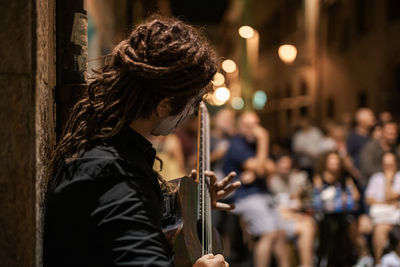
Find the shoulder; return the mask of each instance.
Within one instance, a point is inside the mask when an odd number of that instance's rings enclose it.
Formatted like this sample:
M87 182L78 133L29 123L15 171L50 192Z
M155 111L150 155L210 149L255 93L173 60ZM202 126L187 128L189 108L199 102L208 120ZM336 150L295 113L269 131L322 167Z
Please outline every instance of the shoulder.
M322 188L323 186L323 180L320 174L315 174L313 177L312 182L313 180L313 185L317 188Z
M241 150L248 147L243 137L239 135L237 135L230 140L229 145L229 149L232 150Z
M302 136L304 135L302 134L304 134L302 130L298 129L300 130L296 130L293 136L293 138L298 138Z
M308 175L305 171L299 170L295 170L290 173L290 179L288 180L298 183L307 183L308 181Z
M354 140L363 139L364 139L364 137L356 132L355 130L352 130L348 135L347 139L350 139L354 141Z
M277 174L272 174L269 179L268 181L271 186L281 185L283 183L280 176Z
M395 179L400 181L400 171L397 171L395 175Z
M114 147L103 145L97 145L89 149L82 151L76 158L67 160L61 168L57 176L58 183L55 189L57 194L58 193L72 187L81 187L84 185L89 186L103 182L111 181L115 181L121 178L133 176L132 169L119 155L118 151Z
M322 131L317 127L316 126L312 126L312 131L311 132L316 135L323 135Z
M367 141L363 150L374 150L380 147L379 142L378 140L372 139L368 141Z
M77 158L67 163L66 167L73 170L75 175L89 176L93 179L95 179L111 173L114 175L119 173L123 175L126 170L125 162L124 161L119 154L119 153L114 147L105 145L96 145L94 147L82 152Z
M370 177L368 185L369 184L371 184L371 185L382 182L385 178L384 179L384 174L382 172L379 172L375 173Z
M354 130L350 131L347 137L347 139L351 139L356 137L356 134Z

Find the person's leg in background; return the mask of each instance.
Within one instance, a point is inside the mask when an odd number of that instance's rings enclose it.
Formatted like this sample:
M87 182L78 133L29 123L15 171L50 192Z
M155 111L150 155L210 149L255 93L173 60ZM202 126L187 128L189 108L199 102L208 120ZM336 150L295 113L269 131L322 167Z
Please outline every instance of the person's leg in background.
M309 216L301 215L301 218L298 218L295 225L295 233L298 238L297 242L299 253L301 266L306 267L310 267L313 265L314 245L316 230L316 225L313 219Z
M254 262L254 266L259 267L263 267L268 266L271 260L271 255L272 251L277 252L276 256L279 266L285 267L289 265L289 258L287 252L285 235L279 222L280 222L278 214L273 204L270 196L266 194L254 194L242 199L236 204L237 211L245 223L245 229L252 237L259 237L254 246L253 256ZM275 246L277 246L276 251Z
M388 239L388 235L393 226L394 225L386 224L376 224L374 228L372 238L373 247L375 259L375 264L379 264L383 253L384 247Z
M354 266L372 266L374 261L372 257L370 252L368 238L371 234L373 229L372 221L367 214L361 214L357 219L357 221L350 226L350 236L354 243L356 247L358 259L358 263Z
M280 267L290 267L290 257L288 256L287 245L286 235L284 231L280 230L275 233L275 240L273 250L275 256L277 260Z
M253 254L254 264L255 267L264 267L269 266L271 259L271 253L278 233L277 232L273 232L271 233L267 233L263 235L257 240L255 245Z

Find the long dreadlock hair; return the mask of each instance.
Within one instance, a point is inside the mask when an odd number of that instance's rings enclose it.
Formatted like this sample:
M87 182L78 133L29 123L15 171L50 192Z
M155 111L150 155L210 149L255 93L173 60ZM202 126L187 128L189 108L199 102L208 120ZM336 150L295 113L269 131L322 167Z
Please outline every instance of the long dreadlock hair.
M53 151L46 178L47 193L53 190L57 184L57 171L65 160L76 158L80 150L91 147L114 136L129 125L135 119L149 117L162 99L170 97L173 115L177 114L185 108L189 100L207 90L209 83L216 72L217 58L213 49L199 31L177 19L154 16L135 28L127 39L120 42L106 58L105 65L96 72L88 86L88 94L74 106L64 129L61 139ZM167 182L158 175L161 184L165 186Z

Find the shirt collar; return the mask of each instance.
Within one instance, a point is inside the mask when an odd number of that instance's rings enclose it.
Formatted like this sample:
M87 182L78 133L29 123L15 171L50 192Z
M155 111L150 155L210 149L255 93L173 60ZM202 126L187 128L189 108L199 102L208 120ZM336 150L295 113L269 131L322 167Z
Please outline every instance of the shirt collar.
M152 169L156 155L156 152L152 145L147 139L130 127L128 127L115 136L116 142L128 151L131 151L131 153L143 152L145 160L149 164Z

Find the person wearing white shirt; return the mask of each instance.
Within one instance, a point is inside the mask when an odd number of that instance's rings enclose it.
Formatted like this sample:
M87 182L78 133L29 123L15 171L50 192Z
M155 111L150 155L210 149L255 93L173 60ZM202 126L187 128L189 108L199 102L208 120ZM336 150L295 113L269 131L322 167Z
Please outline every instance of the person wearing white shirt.
M400 173L397 166L397 158L395 154L391 152L386 152L382 158L382 172L378 172L371 176L365 194L366 203L370 206L370 215L374 224L374 228L372 237L372 241L376 262L376 263L380 263L381 257L383 252L384 246L387 241L389 233L393 226L399 222L400 216L399 204L400 194Z

